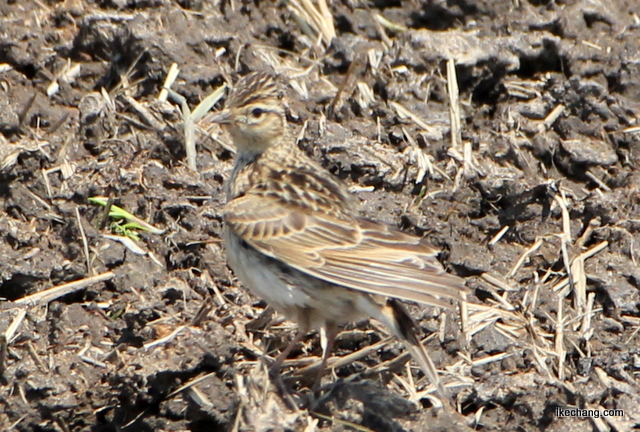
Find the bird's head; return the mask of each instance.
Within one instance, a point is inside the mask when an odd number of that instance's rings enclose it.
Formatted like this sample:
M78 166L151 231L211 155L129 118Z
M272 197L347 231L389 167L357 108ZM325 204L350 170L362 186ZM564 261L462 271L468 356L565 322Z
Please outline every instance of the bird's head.
M246 153L260 154L268 148L281 142L286 132L286 118L284 106L278 84L274 77L264 72L252 72L239 80L229 95L224 109L215 116L211 121L221 124L231 135L239 154Z

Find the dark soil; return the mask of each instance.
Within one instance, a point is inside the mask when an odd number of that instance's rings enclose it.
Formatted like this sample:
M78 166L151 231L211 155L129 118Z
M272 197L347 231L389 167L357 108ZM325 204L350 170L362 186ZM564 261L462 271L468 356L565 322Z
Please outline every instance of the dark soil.
M295 4L270 1L47 1L0 1L0 298L0 330L9 341L0 341L0 429L23 431L119 431L346 430L627 431L640 428L640 352L637 333L640 326L640 172L640 3L633 0L512 0L331 2L337 37L330 43L296 21ZM198 173L185 167L184 124L179 105L157 99L172 62L181 70L171 89L185 97L191 109L220 86L251 70L268 70L288 81L290 122L302 148L350 185L362 200L362 214L426 237L443 251L440 261L473 289L467 315L410 306L429 338L428 346L462 414L456 418L434 409L425 389L428 384L417 369L408 377L399 343L391 342L326 376L326 390L313 400L299 371L308 359L319 360L318 335L309 335L284 371L293 399L308 408L297 411L275 394L264 374L263 352L277 356L294 329L244 290L226 267L221 235L222 189L233 160L228 138L204 118L196 130ZM122 232L89 197L102 196L165 232L139 232L141 254L107 236ZM387 337L373 322L350 325L337 341L335 354L341 357L377 343ZM108 272L106 279L56 299L20 303L20 299L59 285ZM460 95L461 135L451 134L447 59L454 58ZM559 417L557 408L590 409L587 416ZM403 107L415 114L417 121L400 114Z

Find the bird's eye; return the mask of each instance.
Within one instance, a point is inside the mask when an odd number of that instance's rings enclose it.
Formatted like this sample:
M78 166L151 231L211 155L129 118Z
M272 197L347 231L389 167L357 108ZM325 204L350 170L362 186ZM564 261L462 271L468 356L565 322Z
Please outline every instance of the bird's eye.
M259 108L255 108L251 111L251 115L255 118L258 118L262 116L265 112L263 109Z

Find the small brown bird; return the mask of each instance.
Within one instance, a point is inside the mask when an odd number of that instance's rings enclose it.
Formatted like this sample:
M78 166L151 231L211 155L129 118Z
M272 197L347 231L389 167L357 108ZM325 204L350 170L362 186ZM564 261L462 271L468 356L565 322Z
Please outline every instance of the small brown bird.
M272 75L253 72L241 79L227 99L226 106L213 120L226 128L231 135L237 151L234 168L227 185L228 202L224 208L225 240L229 265L244 285L298 325L298 333L272 366L277 370L298 341L313 328L320 329L323 343L323 369L340 325L362 319L372 317L384 324L397 337L403 341L432 383L445 395L432 361L417 337L417 325L397 299L451 308L450 299L464 300L466 289L462 279L446 273L435 257L438 252L421 238L407 234L384 224L357 216L355 198L347 192L345 185L299 150L288 131L284 106L278 84Z

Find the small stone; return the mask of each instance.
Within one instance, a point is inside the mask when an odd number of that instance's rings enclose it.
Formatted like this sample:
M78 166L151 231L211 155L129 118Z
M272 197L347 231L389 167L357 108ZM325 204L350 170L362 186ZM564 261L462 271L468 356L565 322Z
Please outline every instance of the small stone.
M606 330L612 332L617 333L621 333L624 331L624 327L620 322L615 320L611 318L605 317L603 321Z
M593 357L585 357L578 360L577 365L577 373L583 376L587 376L591 373L593 361Z
M605 141L597 140L584 136L578 139L560 140L561 147L569 154L570 160L574 163L583 164L608 166L616 163L618 158L616 153Z

